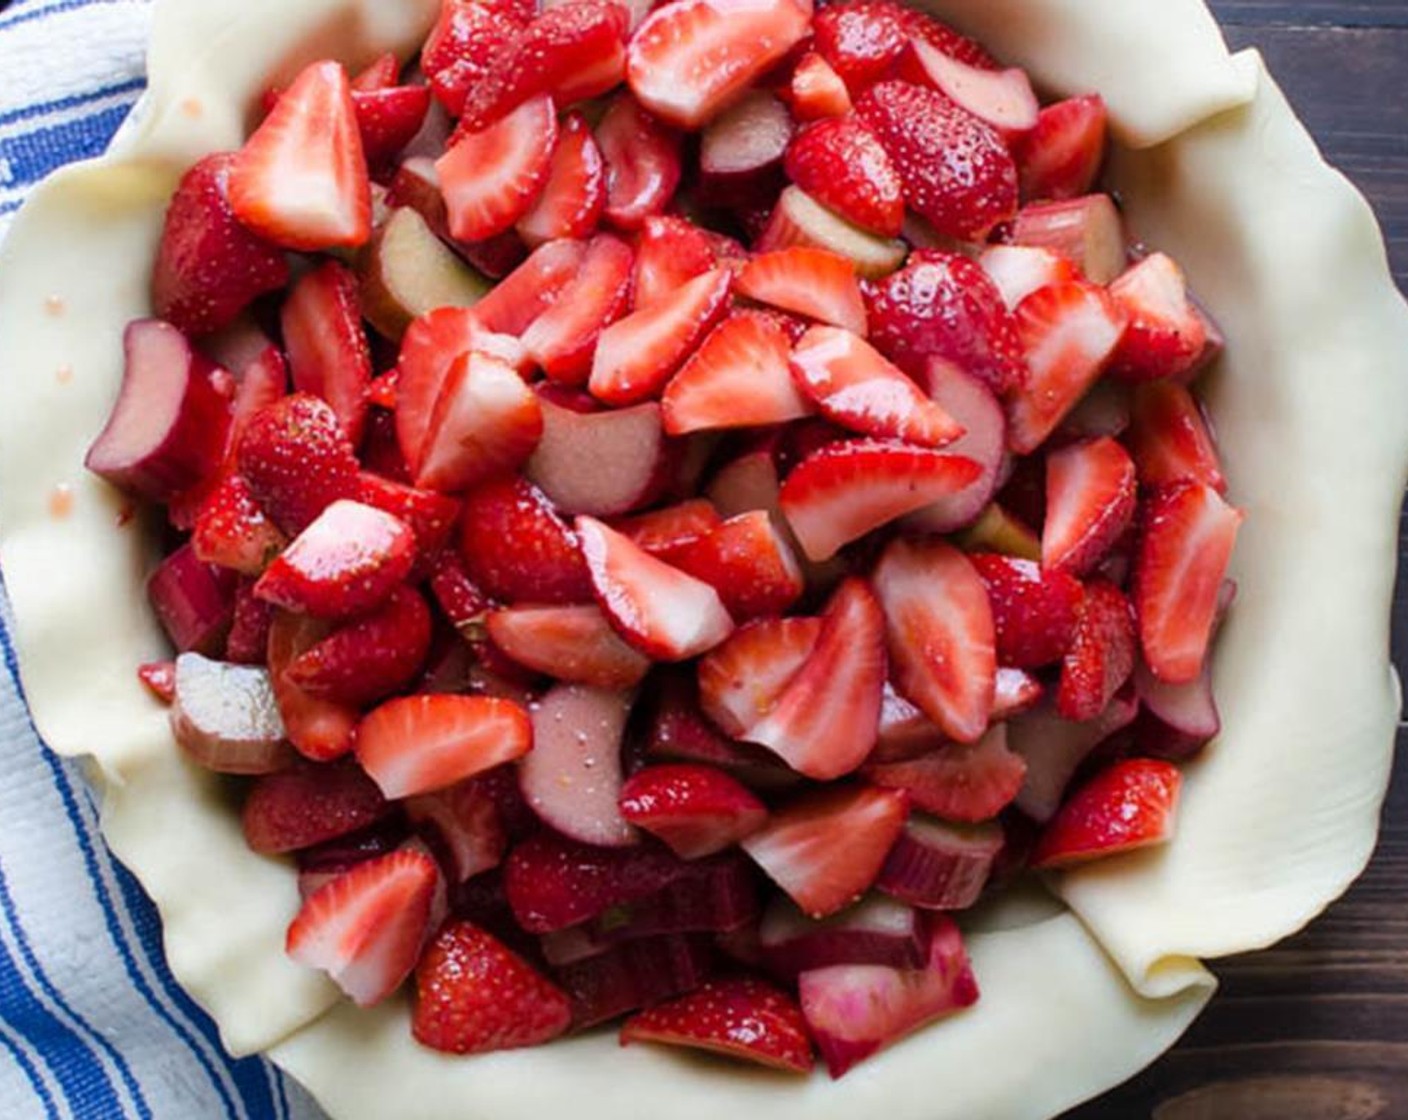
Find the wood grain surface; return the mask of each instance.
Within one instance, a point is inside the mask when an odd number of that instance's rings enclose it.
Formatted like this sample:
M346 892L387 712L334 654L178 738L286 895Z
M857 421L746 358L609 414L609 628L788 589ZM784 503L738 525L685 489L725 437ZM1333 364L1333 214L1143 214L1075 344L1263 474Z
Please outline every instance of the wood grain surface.
M1386 807L1380 844L1370 868L1350 892L1301 934L1266 952L1217 962L1222 988L1204 1015L1171 1053L1126 1085L1066 1116L1065 1120L1397 1120L1408 1118L1408 768L1399 767ZM1212 0L1232 47L1257 46L1330 160L1359 185L1380 214L1399 286L1408 292L1408 0L1311 0L1297 4L1267 0ZM1394 660L1408 671L1408 580L1400 577L1394 608ZM1408 522L1405 518L1399 555L1408 555ZM1399 730L1399 746L1408 742L1407 728Z

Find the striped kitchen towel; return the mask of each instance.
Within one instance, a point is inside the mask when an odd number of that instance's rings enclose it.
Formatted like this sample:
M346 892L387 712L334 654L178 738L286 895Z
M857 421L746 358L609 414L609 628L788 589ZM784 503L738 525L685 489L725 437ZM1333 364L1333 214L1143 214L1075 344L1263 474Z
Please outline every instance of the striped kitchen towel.
M233 1060L223 1052L214 1025L175 983L163 958L159 919L134 877L109 854L98 831L94 800L78 768L49 753L38 739L25 707L8 629L9 612L0 589L0 776L0 1120L317 1120L322 1115L306 1094L262 1059ZM143 89L143 53L150 17L149 0L0 0L0 237L29 190L55 167L100 153Z

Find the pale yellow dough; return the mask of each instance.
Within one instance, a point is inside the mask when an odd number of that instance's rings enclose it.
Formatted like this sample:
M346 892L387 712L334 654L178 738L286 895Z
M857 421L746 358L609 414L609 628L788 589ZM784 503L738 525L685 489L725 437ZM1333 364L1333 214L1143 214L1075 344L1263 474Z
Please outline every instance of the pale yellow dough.
M619 1052L611 1034L470 1061L434 1055L411 1042L402 1001L369 1013L336 1003L331 985L286 961L281 943L297 897L289 866L248 852L218 782L192 770L174 749L162 710L137 686L132 667L163 648L140 588L150 557L137 524L119 525L119 501L80 465L116 394L123 323L143 312L151 252L165 201L181 169L206 151L237 146L258 93L313 57L332 54L355 66L386 49L408 52L434 16L434 0L159 0L150 55L151 89L105 159L59 172L24 209L0 255L0 545L28 696L41 732L64 755L91 755L105 791L104 830L162 909L171 965L239 1053L267 1049L341 1120L526 1120L559 1115L688 1119L730 1113L814 1119L880 1115L900 1120L1043 1120L1131 1075L1173 1043L1211 995L1212 981L1197 959L1265 945L1298 928L1345 888L1370 854L1391 756L1398 697L1386 650L1397 510L1408 460L1408 315L1388 276L1380 238L1362 199L1323 163L1253 54L1230 59L1206 10L1193 0L951 0L935 7L1059 93L1102 89L1127 144L1115 170L1137 233L1177 255L1227 331L1231 349L1213 381L1212 402L1235 498L1249 513L1235 567L1242 591L1218 656L1225 736L1189 773L1179 837L1165 853L1114 861L1056 884L1075 912L1051 911L976 928L969 939L984 997L977 1008L914 1037L838 1082L781 1080L642 1046ZM48 496L59 483L74 488L72 514L54 518Z

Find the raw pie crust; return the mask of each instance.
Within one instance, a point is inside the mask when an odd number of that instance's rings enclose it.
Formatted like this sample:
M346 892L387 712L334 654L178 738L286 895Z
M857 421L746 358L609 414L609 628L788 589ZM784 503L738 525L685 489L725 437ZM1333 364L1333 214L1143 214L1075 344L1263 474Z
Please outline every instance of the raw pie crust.
M82 468L83 453L105 419L120 380L122 326L148 312L147 280L165 203L182 169L206 152L240 145L258 93L315 57L337 56L354 69L388 48L407 55L430 26L435 0L159 0L152 34L149 90L104 159L63 169L34 194L0 252L0 545L27 694L38 728L57 752L91 758L108 840L160 906L172 970L219 1024L231 1052L267 1051L341 1120L531 1120L564 1115L704 1120L728 1114L821 1120L883 1115L889 1120L1044 1120L1130 1076L1172 1045L1209 999L1215 982L1198 960L1269 945L1299 928L1346 888L1370 857L1390 766L1400 698L1387 651L1398 511L1408 464L1408 313L1391 280L1373 214L1350 185L1324 163L1254 52L1229 57L1212 17L1198 0L941 0L932 8L1030 72L1048 93L1104 92L1123 146L1112 171L1136 235L1175 254L1225 330L1230 347L1208 390L1234 500L1249 513L1232 566L1241 592L1216 653L1223 736L1187 773L1178 838L1165 850L1115 859L1052 882L1064 903L1015 898L968 923L982 999L974 1009L920 1032L833 1084L823 1073L799 1082L648 1046L620 1050L610 1030L532 1050L461 1059L436 1054L412 1042L403 999L366 1012L340 1001L328 981L287 961L282 938L298 899L290 867L248 851L221 781L186 763L133 669L165 648L140 586L154 554L139 522L121 517L123 500ZM55 517L49 499L58 485L72 488L72 511Z

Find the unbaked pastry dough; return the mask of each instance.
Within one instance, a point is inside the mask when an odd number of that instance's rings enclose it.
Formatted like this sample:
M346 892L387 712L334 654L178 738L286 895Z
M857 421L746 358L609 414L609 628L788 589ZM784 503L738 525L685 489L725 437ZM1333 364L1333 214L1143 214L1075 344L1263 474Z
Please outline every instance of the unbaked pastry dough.
M1188 776L1179 837L1167 851L1110 862L1055 884L1070 906L976 922L969 939L984 996L977 1008L920 1033L836 1082L784 1080L648 1046L619 1051L610 1032L522 1052L452 1060L414 1045L401 1000L367 1013L338 1002L330 984L286 961L281 944L297 895L288 865L248 851L220 782L188 765L173 745L163 712L136 683L132 667L163 649L140 586L152 558L138 524L121 518L122 500L82 470L82 454L104 421L119 382L122 325L147 311L145 286L164 204L181 169L207 151L238 146L259 91L329 53L357 67L382 50L410 51L434 16L435 0L158 0L150 58L150 90L104 159L58 172L23 209L0 255L0 545L27 692L38 727L56 751L94 759L109 842L158 902L173 972L215 1019L234 1053L268 1050L341 1120L536 1120L549 1115L711 1117L729 1109L777 1118L883 1115L899 1120L1043 1120L1129 1076L1172 1044L1210 997L1213 981L1196 959L1268 944L1298 927L1342 891L1368 858L1391 756L1398 697L1386 654L1397 508L1408 463L1408 316L1389 278L1378 233L1362 199L1323 163L1253 54L1230 59L1205 8L1194 0L950 0L935 7L1059 93L1102 89L1127 144L1115 168L1137 233L1175 253L1222 322L1232 346L1213 383L1212 402L1235 499L1250 513L1235 563L1242 593L1217 656L1226 734ZM48 495L60 483L74 489L71 514L52 517ZM1348 557L1357 580L1339 578Z

